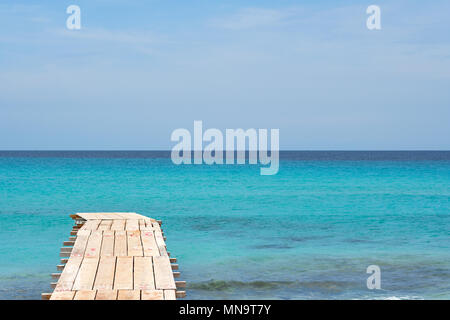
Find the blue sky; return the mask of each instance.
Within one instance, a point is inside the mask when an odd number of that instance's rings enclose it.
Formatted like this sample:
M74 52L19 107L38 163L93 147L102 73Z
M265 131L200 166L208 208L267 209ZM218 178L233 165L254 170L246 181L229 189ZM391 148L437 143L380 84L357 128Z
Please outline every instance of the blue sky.
M194 120L203 120L204 128L279 128L281 149L341 149L345 150L450 149L450 1L248 1L140 1L136 0L42 1L11 1L0 2L0 149L170 149L174 144L169 137L175 128L192 128ZM66 9L71 3L81 6L82 29L74 32L66 29ZM372 4L381 6L382 31L369 31L366 27L366 7Z

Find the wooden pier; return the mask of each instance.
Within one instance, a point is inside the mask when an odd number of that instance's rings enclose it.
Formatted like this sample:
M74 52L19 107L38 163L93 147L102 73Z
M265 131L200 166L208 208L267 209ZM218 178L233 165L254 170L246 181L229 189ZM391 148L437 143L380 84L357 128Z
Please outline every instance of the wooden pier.
M68 241L64 241L60 254L62 258L57 270L62 272L52 274L52 278L58 281L50 285L54 288L53 293L42 293L42 299L48 300L171 300L184 297L186 292L176 290L185 287L185 281L174 281L179 275L178 268L175 258L170 258L170 253L166 250L165 237L160 226L161 222L136 213L78 213L70 217L76 221Z

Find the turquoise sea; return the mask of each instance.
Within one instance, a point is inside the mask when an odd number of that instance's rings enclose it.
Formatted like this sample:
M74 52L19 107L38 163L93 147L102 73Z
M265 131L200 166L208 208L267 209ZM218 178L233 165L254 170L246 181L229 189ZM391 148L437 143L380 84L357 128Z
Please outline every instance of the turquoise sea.
M59 248L68 237L73 222L68 215L77 212L132 211L162 220L169 250L178 261L183 279L189 284L186 289L189 299L450 299L450 152L282 152L279 174L272 176L260 176L259 165L173 165L167 152L0 152L0 299L40 299L40 292L49 292L50 276L59 262ZM381 269L381 290L369 290L366 285L368 265L378 265Z

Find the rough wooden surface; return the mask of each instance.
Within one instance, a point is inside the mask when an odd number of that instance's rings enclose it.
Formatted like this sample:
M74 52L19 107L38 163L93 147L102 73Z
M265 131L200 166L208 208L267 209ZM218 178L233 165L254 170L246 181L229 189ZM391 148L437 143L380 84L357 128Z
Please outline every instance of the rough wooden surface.
M176 287L171 262L167 252L163 234L158 221L135 213L79 213L70 216L78 222L70 233L77 236L71 239L71 243L65 242L64 245L74 245L65 252L70 259L61 260L63 264L59 267L62 271L49 300L167 300L176 298Z

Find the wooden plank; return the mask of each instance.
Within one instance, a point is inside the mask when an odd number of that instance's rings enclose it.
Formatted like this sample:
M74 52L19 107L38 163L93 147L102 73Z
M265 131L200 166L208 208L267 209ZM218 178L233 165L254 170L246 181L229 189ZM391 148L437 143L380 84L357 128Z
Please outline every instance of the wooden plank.
M77 213L77 215L84 219L88 221L91 220L102 220L98 217L100 217L100 215L96 213Z
M148 219L150 218L146 219L145 220L147 229L148 228L153 229L153 227L152 222L156 222L155 221L154 219Z
M142 290L141 293L141 300L164 300L164 297L163 290Z
M166 246L162 232L158 223L157 222L153 222L152 224L154 229L154 234L156 243L158 247L160 255L163 256L168 256L167 249L166 251Z
M92 290L97 271L99 261L99 257L84 257L79 270L73 286L72 290Z
M77 275L79 269L83 259L82 257L75 256L77 257L71 257L65 266L65 267L59 279L55 288L55 292L64 291L68 291L72 290L73 284Z
M144 230L146 228L146 224L144 219L140 219L138 220L139 224L139 230Z
M134 231L139 230L139 225L138 220L132 219L130 220L126 220L126 223L125 230L130 231Z
M143 250L144 256L156 256L160 255L158 247L154 236L154 232L151 230L145 230L141 231L141 239L143 247Z
M175 290L164 290L164 300L176 300L176 294Z
M96 231L92 231L89 237L88 242L86 247L85 256L88 257L98 257L100 254L101 245L102 241L102 231L94 230Z
M137 220L138 219L145 218L145 216L140 215L133 212L122 212L118 213L115 213L119 215L124 219L133 219Z
M111 226L111 230L125 230L125 220L123 219L114 219Z
M114 231L108 230L104 231L103 232L103 238L102 243L100 256L113 256L114 254Z
M62 291L58 292L53 292L50 298L50 300L73 300L73 299L75 292L73 291Z
M77 239L76 240L70 256L73 257L79 257L84 256L85 249L88 241L89 236L91 231L89 230L80 230L77 235Z
M155 285L154 281L153 270L152 257L134 257L134 267L133 271L134 277L134 290L150 290L155 289Z
M50 293L41 293L41 299L44 300L49 300L52 294Z
M98 227L100 223L100 220L96 220L98 219L94 220L90 220L86 221L86 222L81 228L81 230L97 230Z
M116 257L101 256L99 262L98 269L93 288L95 290L112 290L113 286L115 270L116 262Z
M116 300L117 298L117 290L98 290L96 295L95 300Z
M79 290L81 291L76 291L74 298L74 300L95 300L96 292L95 290Z
M138 290L119 290L118 293L118 300L140 300L140 291Z
M116 266L115 276L114 281L114 289L121 290L129 290L133 289L133 257L117 257Z
M140 231L127 231L127 240L128 252L128 256L143 256L143 251L141 239L140 235Z
M156 289L176 289L176 287L169 259L167 256L153 256L153 262L155 278L155 285Z
M127 236L125 231L115 231L115 236L114 251L114 255L117 256L127 256Z
M98 230L110 230L111 228L111 227L113 220L101 220L101 221L98 227Z

